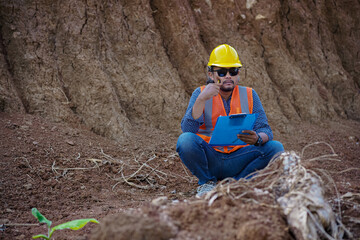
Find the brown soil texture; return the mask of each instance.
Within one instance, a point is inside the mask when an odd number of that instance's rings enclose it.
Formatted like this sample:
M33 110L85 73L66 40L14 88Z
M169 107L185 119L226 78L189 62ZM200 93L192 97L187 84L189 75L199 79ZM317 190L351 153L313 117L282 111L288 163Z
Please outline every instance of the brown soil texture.
M75 219L93 217L101 221L101 229L93 223L78 231L64 230L53 233L54 239L124 239L292 239L285 219L281 211L255 204L239 202L217 201L210 207L196 200L194 195L197 184L195 179L184 169L175 151L177 136L156 130L134 132L124 145L97 135L80 126L71 126L52 122L35 115L0 113L1 175L1 221L9 226L0 235L0 239L28 239L33 235L47 232L45 226L12 226L11 224L38 223L31 213L31 208L36 207L55 225ZM335 181L337 190L341 196L347 193L359 194L360 169L359 158L360 148L359 144L360 126L359 122L340 120L336 122L325 122L321 125L305 124L298 125L292 134L274 136L283 142L286 150L293 150L300 153L307 144L317 142L324 142L331 145L341 161L327 160L309 161L315 157L331 153L330 147L325 144L316 144L305 149L303 164L310 169L324 168ZM360 228L358 222L360 198L356 197L350 198L341 198L341 211L342 221L353 234L355 239L360 238ZM338 213L335 188L330 185L328 200L334 209ZM150 203L154 199L167 196L168 210L159 210L163 208ZM134 173L138 179L133 178L133 183L150 189L142 189L123 182L121 175L128 176ZM146 162L149 167L139 168Z
M358 0L336 1L319 0L315 1L231 0L207 1L199 0L177 1L152 0L90 1L64 0L48 1L16 1L0 0L0 110L7 112L23 112L43 116L53 121L83 124L99 135L126 142L136 125L179 133L179 125L192 90L206 82L205 71L210 52L217 46L226 43L234 47L238 52L243 65L241 73L241 85L252 87L257 91L272 123L272 127L282 132L291 132L291 126L301 121L318 122L339 117L359 120L360 112L359 75L360 39L359 18L360 4Z
M79 231L66 230L55 233L54 239L79 239L100 238L117 231L142 239L158 238L191 239L284 239L293 237L281 212L254 204L220 201L209 207L193 200L197 182L183 166L175 151L176 141L180 131L180 122L193 90L206 82L205 71L208 58L213 48L226 42L238 51L243 67L240 73L241 85L253 87L260 97L276 139L281 141L287 150L297 151L302 156L304 166L310 169L324 169L334 180L336 187L329 180L328 199L335 211L356 238L360 238L359 209L360 68L359 21L360 4L358 0L277 1L269 0L186 0L122 0L94 1L62 0L16 1L0 0L0 200L1 222L8 226L0 235L0 239L27 239L33 235L46 232L45 226L14 226L20 224L36 223L30 208L36 207L55 224L74 219L94 217L103 222L99 228L92 223ZM150 201L160 197L167 197L167 208L154 206ZM338 155L338 160L315 158L331 152L331 146Z

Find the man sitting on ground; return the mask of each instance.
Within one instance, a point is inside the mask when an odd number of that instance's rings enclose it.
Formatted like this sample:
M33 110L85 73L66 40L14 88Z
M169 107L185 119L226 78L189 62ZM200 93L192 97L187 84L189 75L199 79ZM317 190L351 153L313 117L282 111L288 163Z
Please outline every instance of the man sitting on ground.
M208 64L208 74L207 78L212 82L205 86L199 87L194 91L190 99L186 113L182 120L181 125L183 133L179 136L177 144L177 151L181 159L186 166L199 180L199 185L196 196L200 197L207 192L212 190L216 185L217 181L230 177L237 179L244 178L255 171L265 168L274 155L285 150L279 141L273 141L273 134L268 122L266 115L260 100L256 92L252 88L239 86L240 76L239 72L242 65L235 49L227 44L224 44L217 47L212 51ZM218 116L226 116L239 113L258 114L253 130L245 130L237 135L239 139L249 145L244 146L235 146L213 147L208 144Z

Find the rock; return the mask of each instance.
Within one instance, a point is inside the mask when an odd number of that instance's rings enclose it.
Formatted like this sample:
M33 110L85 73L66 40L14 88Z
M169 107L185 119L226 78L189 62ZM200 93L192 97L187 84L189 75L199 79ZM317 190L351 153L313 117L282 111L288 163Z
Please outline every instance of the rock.
M349 136L348 139L350 142L355 142L355 143L359 142L359 138L355 136Z
M6 208L6 210L4 210L8 213L13 213L15 211L9 208Z
M168 198L165 196L161 196L163 197L159 197L157 198L152 200L151 204L155 206L160 206L164 205L168 202Z
M20 130L21 129L25 131L29 130L29 126L27 125L24 125L20 126Z
M27 190L31 190L32 188L32 184L30 183L26 184L24 184L23 187Z
M9 219L0 219L0 224L4 224L9 223Z

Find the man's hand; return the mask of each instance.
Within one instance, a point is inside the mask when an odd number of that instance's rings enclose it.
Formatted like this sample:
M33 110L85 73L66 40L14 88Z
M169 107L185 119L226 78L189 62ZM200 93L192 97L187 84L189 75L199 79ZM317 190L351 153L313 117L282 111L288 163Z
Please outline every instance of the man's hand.
M198 98L199 100L199 98L204 101L206 101L219 94L221 83L209 83L201 93Z
M208 83L203 91L201 91L201 92L194 104L193 107L192 111L192 115L194 119L198 119L202 114L204 110L205 104L205 102L213 97L218 95L220 90L221 83L209 83L209 85Z
M237 134L237 137L244 142L248 144L253 145L257 142L258 138L258 137L255 131L247 130L243 130L242 133L249 133L247 134Z

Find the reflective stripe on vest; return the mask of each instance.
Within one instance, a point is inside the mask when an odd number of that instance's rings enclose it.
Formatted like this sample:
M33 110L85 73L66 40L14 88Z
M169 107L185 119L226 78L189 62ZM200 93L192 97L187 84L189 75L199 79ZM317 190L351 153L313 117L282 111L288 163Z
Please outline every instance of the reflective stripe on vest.
M218 95L206 101L204 111L204 124L201 125L197 134L201 137L208 143L209 143L216 121L219 116L227 116L225 108L221 97L219 93ZM251 114L253 109L252 89L247 87L236 86L233 91L230 104L230 110L229 115L234 114L242 113L246 113ZM229 146L227 147L212 147L217 151L226 153L230 153L235 151L246 146ZM201 92L205 87L207 86L201 86Z

